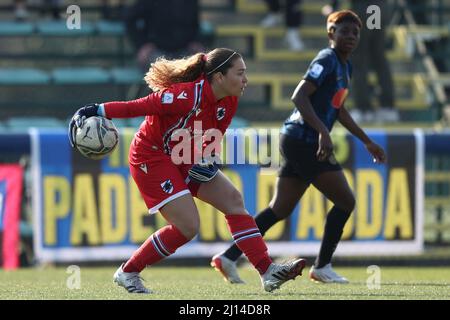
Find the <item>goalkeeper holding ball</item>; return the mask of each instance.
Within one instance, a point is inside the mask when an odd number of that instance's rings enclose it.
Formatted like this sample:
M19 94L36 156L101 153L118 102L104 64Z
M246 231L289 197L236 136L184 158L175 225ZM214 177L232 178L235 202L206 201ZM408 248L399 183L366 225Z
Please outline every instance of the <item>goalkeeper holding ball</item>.
M199 162L187 161L180 162L173 156L178 147L179 138L174 138L180 130L188 133L192 136L198 135L195 125L200 123L202 136L208 130L220 131L222 137L229 125L237 109L238 100L247 85L246 68L243 58L238 52L224 48L218 48L206 54L199 53L186 58L174 60L158 59L151 66L145 77L146 82L154 92L147 96L137 100L122 102L111 102L87 105L77 111L70 124L69 137L73 146L72 132L82 125L84 119L98 115L110 118L122 118L146 116L131 144L129 156L130 171L145 201L150 213L161 212L168 224L150 236L126 263L122 264L114 275L114 281L131 293L151 293L143 284L139 274L146 266L150 266L174 253L180 247L195 237L199 229L199 214L193 196L212 205L224 214L230 231L236 244L260 274L263 288L269 292L280 287L283 283L300 275L306 263L302 258L282 264L274 264L268 254L266 245L252 216L246 211L241 194L218 168L214 162L208 162L203 151L203 157L194 157L200 152L195 143L189 145L194 158L199 158Z

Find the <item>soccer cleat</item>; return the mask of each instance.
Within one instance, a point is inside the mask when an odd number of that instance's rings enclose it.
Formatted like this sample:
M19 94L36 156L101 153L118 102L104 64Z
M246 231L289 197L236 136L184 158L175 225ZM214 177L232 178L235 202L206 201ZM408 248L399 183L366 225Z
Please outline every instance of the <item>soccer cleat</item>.
M316 282L331 283L339 283L344 284L349 283L348 279L337 274L332 268L331 263L330 263L319 269L313 265L310 270L309 275L309 276L311 280Z
M302 275L302 271L305 266L306 262L304 259L299 259L283 264L278 264L272 263L267 270L261 277L261 280L265 291L270 292L277 289L288 280L294 280L297 276Z
M140 277L138 272L124 272L122 268L124 264L122 264L115 273L113 277L114 282L123 287L130 293L136 293L149 294L152 292L146 288L142 283L142 278Z
M218 254L214 256L213 257L210 264L213 267L223 275L225 281L235 284L245 283L239 276L237 272L237 269L236 262L229 259L223 255L222 254Z

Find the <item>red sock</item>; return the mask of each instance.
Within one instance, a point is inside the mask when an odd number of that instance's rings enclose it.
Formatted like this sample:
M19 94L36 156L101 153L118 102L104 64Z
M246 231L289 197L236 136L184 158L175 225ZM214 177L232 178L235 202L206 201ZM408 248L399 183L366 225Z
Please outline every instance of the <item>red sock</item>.
M172 254L180 247L189 241L174 225L169 225L160 229L150 236L133 255L127 262L123 268L123 272L141 272L147 265L151 265L167 257Z
M267 252L267 247L254 220L250 215L244 214L234 215L230 214L225 216L227 221L227 223L235 243L242 252L246 255L248 259L260 274L264 274L272 261Z

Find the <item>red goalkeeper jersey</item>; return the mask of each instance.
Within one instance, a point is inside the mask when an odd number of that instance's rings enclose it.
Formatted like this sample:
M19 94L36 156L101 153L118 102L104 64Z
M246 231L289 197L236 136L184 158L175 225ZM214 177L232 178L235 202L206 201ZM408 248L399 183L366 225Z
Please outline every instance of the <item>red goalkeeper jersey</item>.
M201 126L201 136L209 129L219 129L223 136L231 121L237 109L238 98L229 96L217 101L208 82L205 77L201 77L192 82L174 84L170 87L164 90L152 93L145 97L136 100L120 102L116 101L104 103L106 118L126 118L142 116L146 116L134 138L131 146L130 159L131 164L138 165L147 161L159 151L167 155L171 154L173 148L179 141L171 137L180 129L186 129L192 137L200 132L193 132ZM194 153L194 143L191 152ZM195 120L196 124L194 129Z

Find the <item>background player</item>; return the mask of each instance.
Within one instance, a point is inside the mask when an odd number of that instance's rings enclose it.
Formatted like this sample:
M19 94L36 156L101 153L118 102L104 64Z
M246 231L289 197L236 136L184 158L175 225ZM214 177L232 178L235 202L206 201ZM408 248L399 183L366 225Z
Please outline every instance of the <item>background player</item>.
M355 206L355 199L340 166L333 155L333 147L330 132L336 120L362 141L376 162L384 163L386 159L384 150L372 141L354 121L344 106L344 102L347 97L352 68L348 58L358 44L362 20L351 10L343 10L331 14L327 20L327 31L331 46L320 51L310 65L305 75L293 93L292 100L296 107L292 114L285 122L281 132L280 148L284 162L279 172L274 196L268 207L255 217L257 225L263 235L275 223L289 216L308 187L312 184L328 198L334 205L327 215L324 233L319 253L315 262L310 271L310 279L327 283L348 283L347 279L339 275L332 269L331 260L342 234L344 226ZM238 275L235 262L241 254L239 248L233 245L228 250L213 257L211 265L220 271L229 282L236 283L243 282Z

